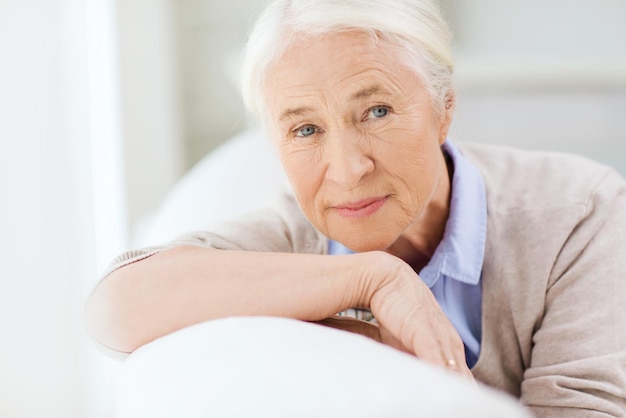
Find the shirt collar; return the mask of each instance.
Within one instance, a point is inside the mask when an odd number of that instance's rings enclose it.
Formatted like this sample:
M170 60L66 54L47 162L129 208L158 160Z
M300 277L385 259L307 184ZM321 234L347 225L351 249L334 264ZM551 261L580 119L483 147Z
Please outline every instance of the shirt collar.
M477 168L467 160L451 141L447 139L442 148L449 156L453 162L454 168L449 216L446 225L443 238L430 261L421 271L418 275L430 288L443 276L468 284L475 285L479 283L481 275L485 248L487 212L486 205L486 196L484 182Z

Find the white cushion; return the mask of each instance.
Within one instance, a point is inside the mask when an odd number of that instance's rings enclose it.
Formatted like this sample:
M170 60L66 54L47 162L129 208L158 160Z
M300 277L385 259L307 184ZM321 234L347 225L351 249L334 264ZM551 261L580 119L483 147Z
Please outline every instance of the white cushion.
M139 349L128 358L122 367L117 395L117 418L151 417L222 418L236 417L309 418L332 417L342 418L405 417L422 417L513 418L529 416L510 398L442 369L433 367L411 356L362 336L296 320L263 317L247 318L242 317L210 321L186 328L155 341Z

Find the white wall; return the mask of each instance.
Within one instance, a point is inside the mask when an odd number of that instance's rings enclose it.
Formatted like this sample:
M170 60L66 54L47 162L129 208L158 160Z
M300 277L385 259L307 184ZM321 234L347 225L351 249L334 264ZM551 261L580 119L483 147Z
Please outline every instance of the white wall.
M0 324L2 338L0 345L0 416L13 418L30 417L82 417L86 416L85 361L81 311L82 281L95 274L89 166L89 153L86 98L85 22L81 19L84 6L80 1L31 0L27 2L0 2L0 210Z
M177 88L176 35L174 31L174 2L169 0L137 0L127 1L119 0L114 2L117 6L119 60L122 112L122 131L124 139L125 167L129 222L134 225L140 221L141 217L154 209L183 172L183 154L182 129L180 125L179 94Z
M451 131L453 138L466 140L511 145L525 148L557 150L583 154L614 166L626 176L626 127L622 121L626 112L626 24L626 2L619 0L600 0L592 2L577 0L528 0L523 2L495 0L443 0L455 34L456 78L459 91L459 105Z
M246 127L246 116L238 89L238 77L239 53L244 43L253 17L261 8L264 2L257 0L239 0L226 2L187 0L172 1L176 25L177 47L177 59L179 67L178 80L182 121L185 134L184 139L185 163L188 168L222 142Z
M87 295L94 285L103 264L122 248L125 236L123 190L121 183L119 122L117 113L117 87L112 46L113 29L111 0L45 0L11 1L0 0L0 9L0 366L0 418L80 418L96 416L92 393L93 374L92 345L84 332L83 307Z

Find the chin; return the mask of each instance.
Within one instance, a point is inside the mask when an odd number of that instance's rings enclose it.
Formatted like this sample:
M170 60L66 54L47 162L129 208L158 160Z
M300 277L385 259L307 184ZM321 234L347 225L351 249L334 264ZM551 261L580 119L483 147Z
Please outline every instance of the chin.
M395 242L395 238L387 235L388 234L350 234L352 235L333 238L333 239L341 243L348 248L355 252L383 251L390 247Z

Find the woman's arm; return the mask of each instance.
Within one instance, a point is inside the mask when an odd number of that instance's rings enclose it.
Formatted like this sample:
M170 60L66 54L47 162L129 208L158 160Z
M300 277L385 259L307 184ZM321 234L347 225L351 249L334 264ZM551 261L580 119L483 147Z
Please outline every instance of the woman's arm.
M145 259L118 269L104 279L91 296L87 308L88 327L93 336L107 346L119 351L129 352L159 337L196 323L231 316L266 315L313 321L322 320L350 307L369 307L385 330L381 334L390 343L443 366L450 358L459 365L462 373L470 375L464 364L463 344L429 290L406 263L384 252L373 252L340 256L214 250L183 245L165 250Z
M532 338L532 360L529 368L525 370L521 390L522 401L539 417L626 417L626 309L626 270L623 259L626 252L626 184L611 171L595 188L586 205L582 207L585 215L573 230L562 248L553 267L545 298L545 306L542 319Z
M186 326L207 320L232 316L262 315L287 317L305 320L322 320L345 308L359 304L359 293L368 293L358 281L364 276L362 266L367 263L364 259L377 257L374 253L364 254L354 257L343 256L331 257L317 255L227 251L186 246L167 249L143 260L130 264L115 271L102 281L89 300L87 308L88 325L94 337L106 345L119 351L130 352L142 345Z

